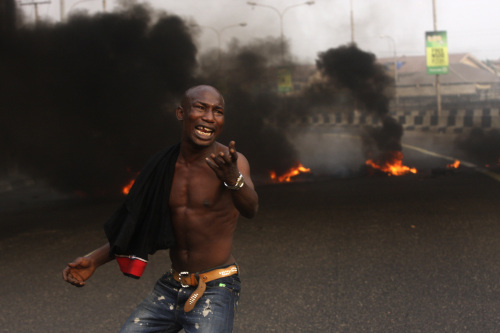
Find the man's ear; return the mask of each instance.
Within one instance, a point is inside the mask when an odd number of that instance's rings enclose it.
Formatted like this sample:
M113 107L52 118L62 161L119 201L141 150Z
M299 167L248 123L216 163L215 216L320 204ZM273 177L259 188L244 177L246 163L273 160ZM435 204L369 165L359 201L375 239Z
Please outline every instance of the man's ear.
M178 106L176 109L176 116L179 121L182 121L184 117L184 108L183 110L182 106Z

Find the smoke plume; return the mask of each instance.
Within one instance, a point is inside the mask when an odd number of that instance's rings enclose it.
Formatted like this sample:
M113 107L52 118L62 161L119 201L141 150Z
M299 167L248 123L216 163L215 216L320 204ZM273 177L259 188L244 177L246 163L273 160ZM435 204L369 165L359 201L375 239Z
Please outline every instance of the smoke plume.
M166 107L192 83L196 62L196 47L184 22L177 16L153 12L142 6L133 6L116 12L94 16L80 15L71 17L66 24L52 24L43 22L35 27L25 27L2 37L2 56L0 60L2 75L0 86L2 111L0 150L5 159L4 163L15 165L18 170L38 179L44 179L58 189L69 192L77 191L91 195L110 195L120 190L151 154L178 139L177 123Z
M351 44L326 51L320 54L317 61L317 67L329 80L330 90L350 94L350 107L375 116L382 121L380 127L365 126L363 136L363 149L367 158L373 158L379 161L388 161L393 157L393 153L401 150L401 139L403 132L402 126L389 115L389 103L394 94L391 88L394 83L392 78L387 75L383 67L376 63L375 54L365 52L357 48L356 44Z
M500 131L496 129L486 131L480 128L473 128L468 134L461 136L456 139L456 146L463 151L476 163L483 166L488 165L492 167L496 167L500 166Z
M174 15L155 11L142 5L134 5L122 8L115 12L92 16L81 14L70 17L67 23L54 24L42 22L35 26L18 29L2 37L2 53L0 64L3 75L0 83L2 111L0 151L5 158L0 166L5 170L15 168L20 173L44 180L59 190L91 196L107 196L119 194L122 187L135 177L151 154L179 140L179 125L173 114L175 106L184 90L194 84L211 84L220 89L226 100L226 126L220 141L226 144L231 140L236 140L238 150L244 153L251 162L253 174L267 175L270 170L282 171L296 163L296 152L281 129L266 124L264 118L280 106L281 100L276 91L276 76L270 73L280 58L280 44L278 39L263 40L244 45L235 40L220 62L216 52L200 56L201 66L195 61L198 56L191 25Z

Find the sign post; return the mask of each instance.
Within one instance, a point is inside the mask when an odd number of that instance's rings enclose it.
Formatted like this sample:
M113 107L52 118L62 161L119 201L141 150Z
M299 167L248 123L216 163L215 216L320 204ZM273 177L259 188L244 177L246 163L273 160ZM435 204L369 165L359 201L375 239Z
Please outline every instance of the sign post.
M426 32L426 55L427 73L431 75L436 75L436 85L437 107L437 116L441 117L441 105L440 82L440 74L448 74L449 68L447 41L447 35L446 31L436 31Z

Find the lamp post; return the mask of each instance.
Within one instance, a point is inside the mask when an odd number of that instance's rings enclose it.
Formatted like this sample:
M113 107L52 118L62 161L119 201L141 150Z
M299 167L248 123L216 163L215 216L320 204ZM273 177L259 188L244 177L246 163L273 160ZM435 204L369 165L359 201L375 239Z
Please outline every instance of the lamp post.
M281 50L281 59L283 63L284 61L284 43L283 22L283 17L286 12L290 9L296 7L304 5L312 5L316 2L314 1L308 1L306 2L293 5L287 7L280 12L278 9L272 6L257 3L252 1L248 1L247 4L254 7L256 6L265 7L274 10L278 15L280 19L280 28Z
M222 32L228 29L235 27L243 27L247 26L247 22L242 22L242 23L226 26L218 30L212 27L208 26L202 26L200 25L199 27L208 29L212 31L216 34L218 42L218 65L220 68L221 62L221 36Z
M378 37L387 39L391 41L393 48L393 53L394 71L395 89L396 105L396 109L397 109L399 104L399 100L397 88L398 77L397 66L397 55L396 44L394 40L391 36L385 35L381 35Z

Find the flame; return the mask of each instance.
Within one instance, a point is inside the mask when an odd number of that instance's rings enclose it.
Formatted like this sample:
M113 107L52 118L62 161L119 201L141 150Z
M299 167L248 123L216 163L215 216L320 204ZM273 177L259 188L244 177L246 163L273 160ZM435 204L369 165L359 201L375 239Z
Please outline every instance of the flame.
M387 161L381 163L377 163L370 159L365 162L365 164L375 169L379 170L388 174L389 175L393 175L398 176L410 173L417 174L417 168L411 168L402 164L403 154L399 151L390 153L391 159Z
M270 177L273 181L282 182L290 182L292 177L299 175L301 173L308 173L310 172L310 168L308 168L304 167L301 163L298 163L296 167L293 167L283 174L279 176L277 176L275 171L270 171Z
M460 162L459 160L455 160L455 162L451 164L448 164L447 167L449 169L456 169L460 166Z
M135 182L136 179L140 172L135 172L131 171L129 167L126 168L127 173L129 173L133 174L132 178L126 185L122 187L122 194L124 195L128 195L130 191L130 190Z
M135 179L133 179L129 181L129 183L122 188L122 192L124 195L128 195L129 192L135 181Z

